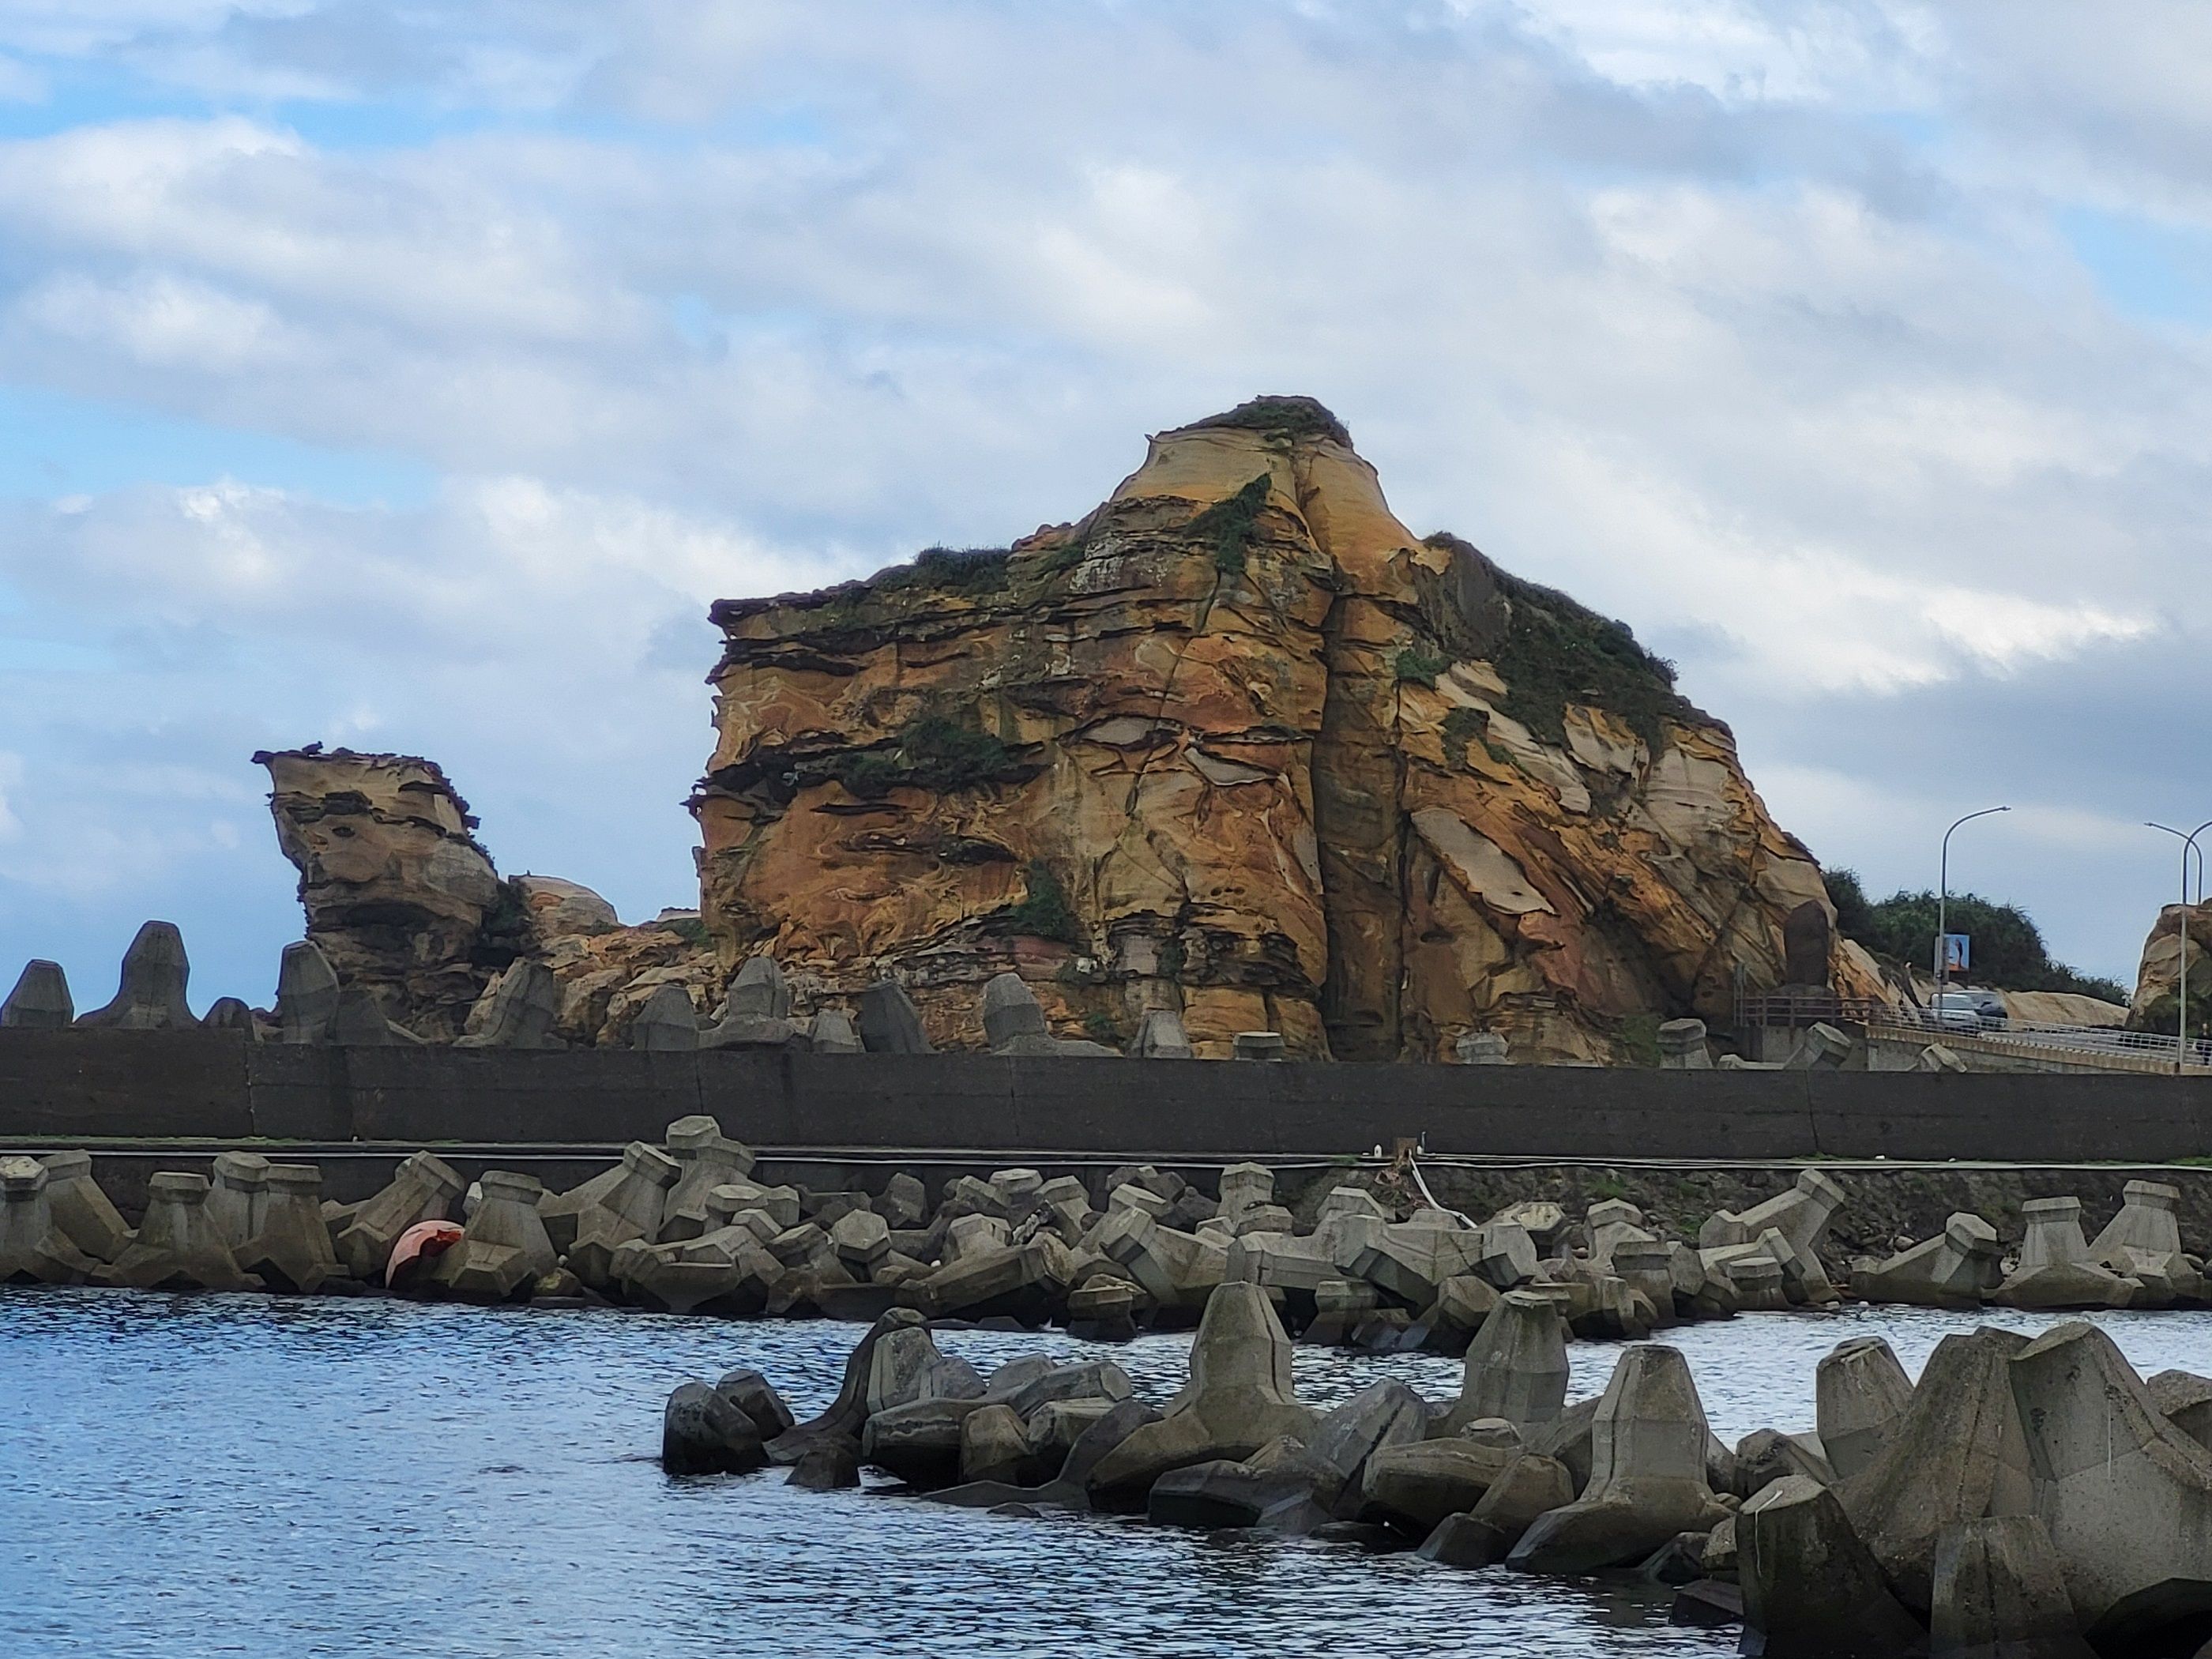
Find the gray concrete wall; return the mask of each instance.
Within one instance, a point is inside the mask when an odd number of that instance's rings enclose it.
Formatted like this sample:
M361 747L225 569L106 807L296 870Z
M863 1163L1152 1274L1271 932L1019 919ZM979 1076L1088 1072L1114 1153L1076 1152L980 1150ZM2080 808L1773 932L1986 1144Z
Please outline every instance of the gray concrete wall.
M966 1149L1181 1156L1330 1157L1424 1134L1432 1153L1676 1159L1843 1158L2167 1161L2212 1152L2212 1078L1726 1072L1373 1064L1281 1064L944 1055L904 1056L256 1046L230 1033L0 1030L0 1139L132 1138L488 1143L655 1140L671 1119L703 1110L748 1142L787 1148Z

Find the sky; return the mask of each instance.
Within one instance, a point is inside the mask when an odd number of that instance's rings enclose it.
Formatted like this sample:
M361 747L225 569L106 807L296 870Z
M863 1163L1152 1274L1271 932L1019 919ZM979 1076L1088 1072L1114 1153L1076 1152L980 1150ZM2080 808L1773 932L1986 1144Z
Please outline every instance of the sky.
M2027 907L2063 960L2130 982L2143 934L2177 891L2179 841L2142 826L2208 817L2206 640L2212 629L2212 9L2190 0L8 0L0 6L0 984L28 957L61 960L83 1008L112 994L120 951L146 917L178 921L194 960L193 1000L271 999L278 951L302 927L252 752L317 741L434 757L474 805L499 866L585 881L634 921L696 899L685 795L709 752L710 601L862 575L930 544L993 544L1085 513L1141 460L1144 436L1267 392L1316 396L1344 419L1411 526L1463 534L1505 567L1626 620L1736 732L1749 774L1779 821L1875 893L1934 885L1943 827L1966 811L2009 805L1953 839L1952 884Z

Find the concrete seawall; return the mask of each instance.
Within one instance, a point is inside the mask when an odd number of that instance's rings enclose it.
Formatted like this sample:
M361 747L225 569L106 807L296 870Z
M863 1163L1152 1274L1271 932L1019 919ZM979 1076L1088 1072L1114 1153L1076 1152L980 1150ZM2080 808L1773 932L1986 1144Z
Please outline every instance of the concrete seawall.
M312 1047L254 1044L233 1033L74 1030L0 1032L0 1138L602 1144L656 1139L672 1119L703 1112L758 1146L843 1149L975 1148L1157 1157L1334 1157L1422 1135L1431 1154L1648 1159L1854 1158L2166 1162L2212 1153L2212 1078L1793 1072L1788 1073L1008 1058L965 1053L928 1056Z

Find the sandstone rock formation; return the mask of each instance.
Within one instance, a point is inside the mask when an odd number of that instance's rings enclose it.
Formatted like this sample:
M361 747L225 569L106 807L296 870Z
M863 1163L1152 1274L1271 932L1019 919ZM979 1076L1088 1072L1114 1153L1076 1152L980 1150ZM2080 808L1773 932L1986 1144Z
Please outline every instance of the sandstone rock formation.
M436 763L415 757L307 748L256 754L272 778L271 806L281 848L299 871L308 935L346 992L367 991L405 1029L435 1041L457 1038L491 982L520 957L544 962L559 990L554 1035L573 1044L626 1043L631 1024L658 989L672 984L709 1007L724 978L693 912L675 910L640 927L625 927L604 897L572 881L527 874L503 880L474 832L478 821Z
M1408 532L1336 420L1308 399L1268 398L1152 440L1144 465L1082 520L1042 529L1005 551L932 551L873 579L806 595L721 602L716 746L692 804L702 830L702 915L725 971L758 949L842 994L897 972L939 1046L980 1048L975 987L1008 969L1031 981L1060 1036L1124 1043L1151 1008L1177 1008L1199 1054L1224 1058L1239 1031L1279 1031L1298 1056L1443 1059L1471 1028L1503 1033L1516 1060L1607 1060L1632 1015L1729 1017L1733 985L1782 982L1786 918L1828 901L1810 854L1772 822L1741 771L1728 728L1690 705L1626 629L1498 568L1462 540ZM1840 990L1874 995L1861 957L1831 942L1828 977Z
M2164 906L2145 939L2127 1022L2133 1029L2172 1035L2177 1027L2177 1006L2185 942L2182 907ZM2200 1035L2207 1001L2212 1000L2212 962L2206 961L2206 943L2212 939L2212 902L2201 902L2187 909L2185 937L2192 1035Z
M489 855L472 835L477 822L436 763L411 757L324 750L318 744L294 750L258 752L253 758L270 772L271 803L281 849L299 871L309 940L319 946L342 985L371 989L393 1018L425 1037L454 1038L491 978L515 958L522 944L524 923L516 895L502 886Z

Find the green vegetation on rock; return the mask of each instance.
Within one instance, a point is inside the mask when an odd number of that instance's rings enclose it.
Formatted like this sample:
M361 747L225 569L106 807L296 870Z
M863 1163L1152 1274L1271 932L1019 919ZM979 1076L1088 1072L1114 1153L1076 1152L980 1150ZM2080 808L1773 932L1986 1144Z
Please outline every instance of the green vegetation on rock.
M1434 689L1437 678L1452 665L1449 658L1425 653L1417 647L1409 646L1400 649L1394 660L1394 674L1396 680L1415 682ZM1455 710L1455 714L1473 714L1473 710Z
M1025 869L1025 896L1006 913L1004 921L1006 931L1080 945L1086 942L1085 933L1065 887L1045 860L1031 860Z
M1263 473L1254 477L1234 495L1206 507L1194 518L1187 528L1192 536L1212 540L1212 558L1217 571L1228 577L1242 575L1259 514L1266 502L1272 486L1270 474Z
M1627 1016L1621 1020L1613 1041L1617 1058L1625 1064L1654 1069L1662 1063L1658 1036L1660 1019L1656 1014L1646 1012Z
M1460 706L1449 711L1442 724L1442 732L1449 757L1456 759L1462 758L1465 744L1487 732L1487 719L1480 710Z
M1192 423L1186 430L1219 428L1254 430L1293 438L1326 438L1351 447L1349 430L1329 410L1311 397L1269 395L1255 398L1229 410Z
M1990 901L1971 893L1954 893L1948 899L1944 918L1949 932L1967 933L1972 940L1972 981L1999 989L2070 993L2126 1005L2130 992L2112 979L2081 973L2051 957L2036 923L2017 906ZM1855 872L1838 868L1823 872L1828 895L1836 910L1838 933L1858 942L1877 957L1925 975L1933 969L1939 901L1935 892L1900 890L1876 902L1869 901ZM2166 1012L2170 1025L2173 1011L2170 1000Z
M1009 550L974 548L957 550L939 546L923 550L910 564L895 567L870 580L869 588L877 592L918 590L981 597L1004 591L1009 583Z
M875 799L897 787L917 787L944 793L1018 780L1026 770L1002 739L939 714L924 714L903 726L892 749L864 750L841 756L830 763L827 772L855 795Z
M1498 572L1498 581L1510 610L1504 637L1493 651L1491 662L1507 687L1502 710L1546 742L1565 746L1565 709L1572 703L1604 709L1628 724L1655 757L1664 746L1663 720L1701 719L1700 713L1675 690L1674 665L1644 648L1626 625L1594 612L1562 592Z

